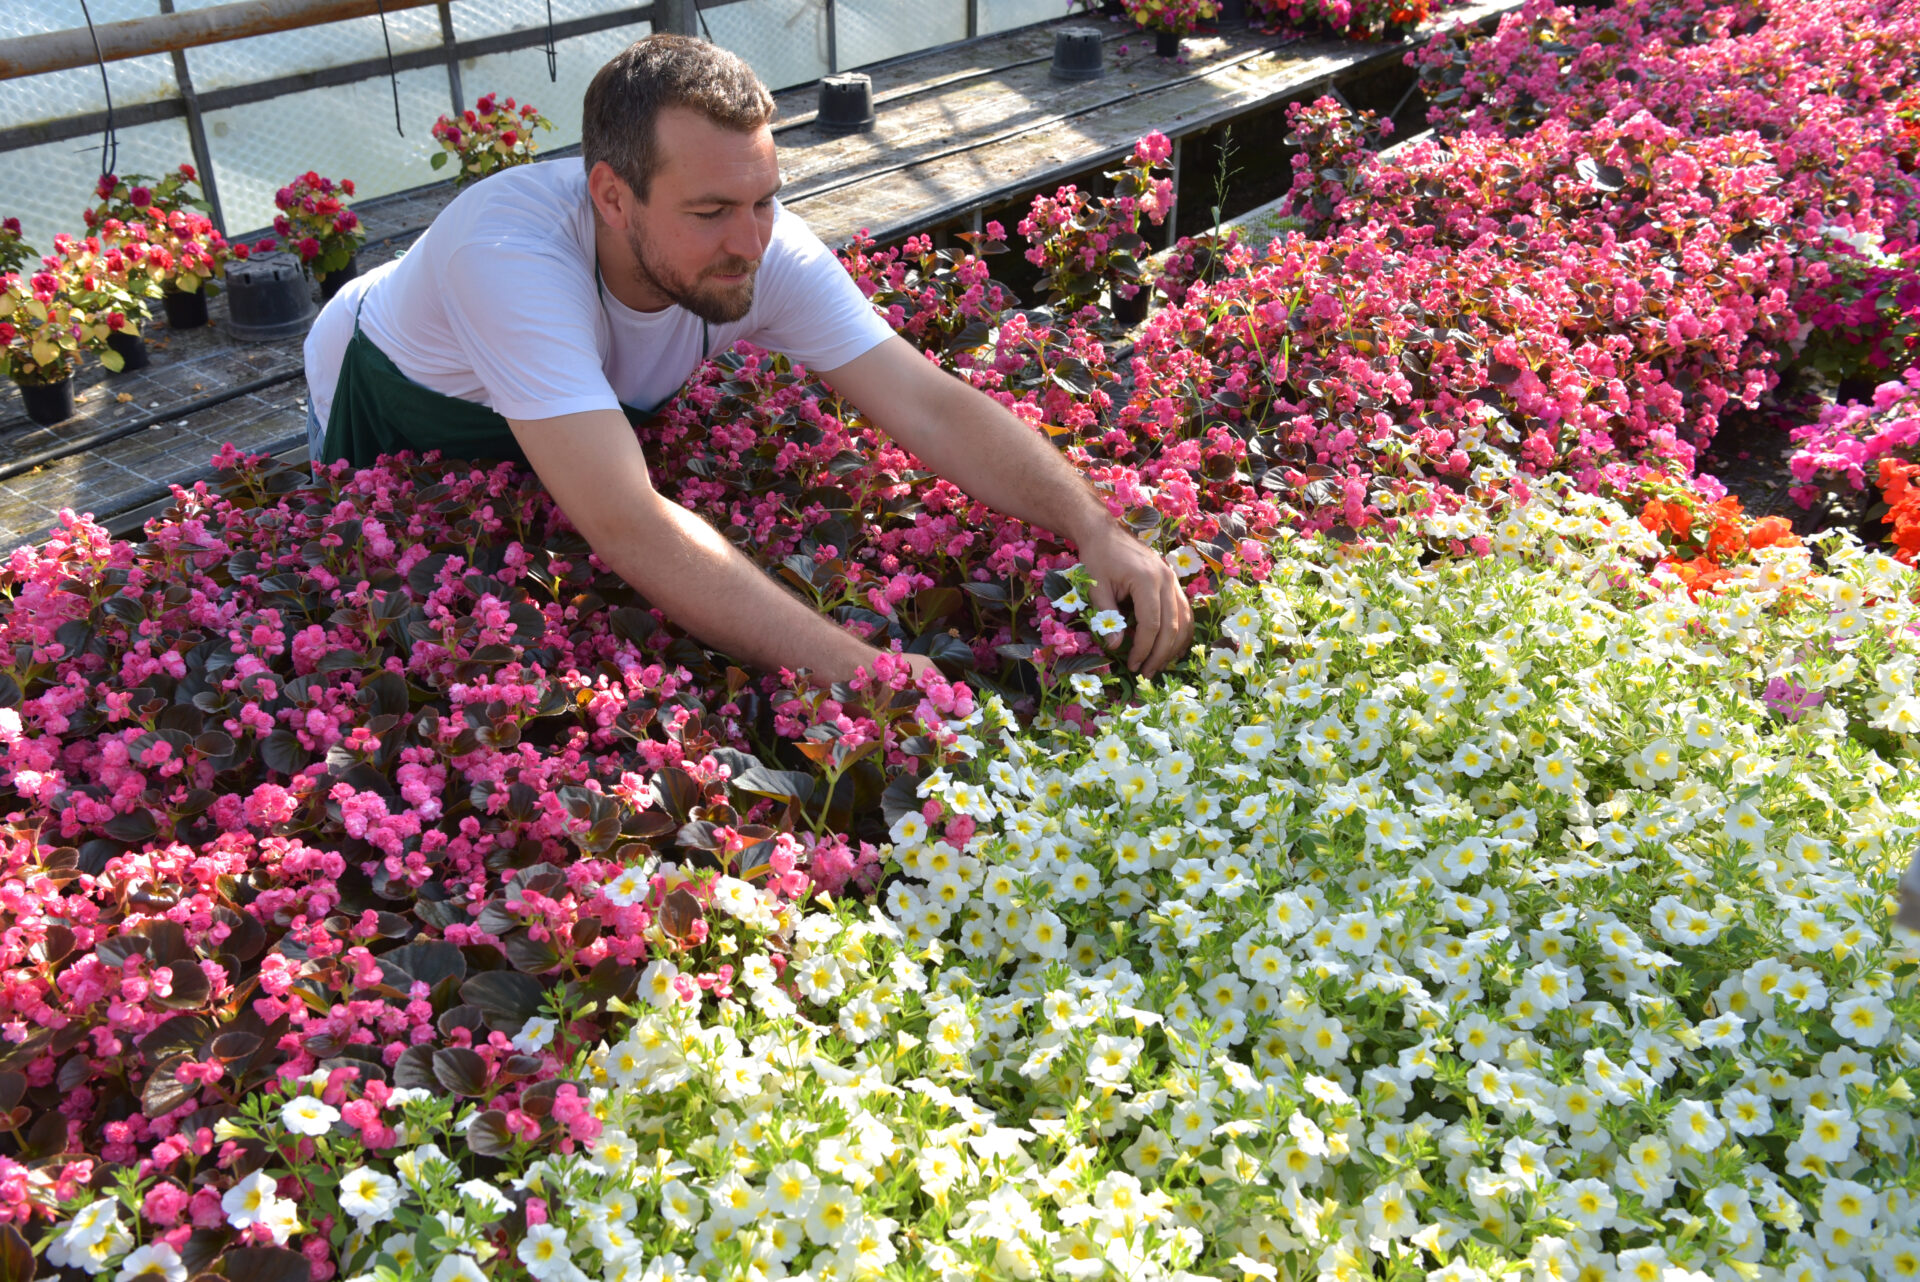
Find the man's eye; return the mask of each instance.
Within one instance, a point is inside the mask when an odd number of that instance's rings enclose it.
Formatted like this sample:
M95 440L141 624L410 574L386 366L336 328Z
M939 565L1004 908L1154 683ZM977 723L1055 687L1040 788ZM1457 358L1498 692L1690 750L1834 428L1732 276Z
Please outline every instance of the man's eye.
M712 221L716 220L724 214L725 209L716 209L708 211L697 211L695 216L703 220Z

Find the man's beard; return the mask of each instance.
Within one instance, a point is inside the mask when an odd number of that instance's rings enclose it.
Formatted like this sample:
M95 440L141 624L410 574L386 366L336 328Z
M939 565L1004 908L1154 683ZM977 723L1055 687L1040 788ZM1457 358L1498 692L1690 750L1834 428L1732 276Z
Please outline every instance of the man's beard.
M630 224L626 229L627 244L635 262L634 272L637 282L656 291L709 324L724 324L741 320L748 312L753 301L755 263L745 259L729 259L711 270L721 274L747 273L747 280L730 288L715 286L702 287L698 282L688 282L661 265L651 262L644 240Z

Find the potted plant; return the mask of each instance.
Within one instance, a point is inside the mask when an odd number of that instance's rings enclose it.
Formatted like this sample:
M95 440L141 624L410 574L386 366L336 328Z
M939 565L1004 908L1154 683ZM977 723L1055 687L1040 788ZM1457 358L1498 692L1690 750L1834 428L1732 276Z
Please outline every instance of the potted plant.
M197 171L187 163L156 180L140 174L102 175L96 186L97 205L82 214L88 229L99 233L103 246L118 247L131 242L141 243L147 273L161 285L161 298L171 329L197 328L207 323L206 302L217 290L202 285L221 275L228 254L245 257L244 246L231 249L208 217L210 206L201 195Z
M219 291L213 281L223 275L228 258L245 259L250 251L244 244L229 244L206 216L193 210L177 209L149 223L128 223L117 230L139 247L144 271L158 286L170 329L194 329L207 324L207 300Z
M1376 40L1388 36L1402 39L1431 14L1431 0L1249 0L1264 18L1298 30L1323 32L1349 39Z
M1123 0L1128 16L1138 25L1156 33L1156 55L1163 57L1173 57L1179 55L1181 38L1191 33L1200 21L1213 19L1219 12L1218 0Z
M302 271L321 283L323 298L331 298L338 289L357 275L357 249L365 242L365 231L355 212L345 207L341 197L354 195L353 181L344 178L338 182L309 171L277 191L274 202L281 212L274 219L274 229L283 242L298 256Z
M430 163L436 170L456 161L455 185L461 187L501 168L531 162L537 149L533 137L534 129L552 130L552 124L531 104L517 104L512 97L497 101L495 94L486 94L459 118L440 116L431 132L443 149L431 156Z
M87 321L83 328L83 340L112 374L144 368L150 363L140 325L148 314L148 299L160 297L160 288L145 272L138 255L123 247L104 248L98 237L74 238L63 233L54 237L55 252L44 260L64 285L64 295Z
M75 303L76 285L69 262L55 254L42 259L41 269L28 275L11 271L0 277L0 371L18 385L30 419L47 426L72 416L74 409L72 376L82 348L104 348L108 327Z
M10 217L0 221L0 272L18 271L23 267L36 261L40 255L22 238L22 227L19 219Z
M1071 184L1051 195L1036 197L1019 230L1030 241L1026 259L1044 271L1040 282L1055 305L1072 311L1096 303L1104 289L1115 320L1129 326L1144 318L1151 295L1141 266L1149 246L1139 230L1142 215L1155 225L1163 222L1175 199L1170 178L1165 175L1172 144L1157 132L1142 138L1120 168L1107 174L1112 194L1093 201Z

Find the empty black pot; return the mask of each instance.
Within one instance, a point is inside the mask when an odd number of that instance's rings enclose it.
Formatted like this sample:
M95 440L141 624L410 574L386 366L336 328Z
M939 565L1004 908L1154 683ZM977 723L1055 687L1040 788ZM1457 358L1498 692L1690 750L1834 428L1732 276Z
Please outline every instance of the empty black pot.
M850 133L870 128L876 119L870 77L863 73L844 73L823 78L820 87L816 125L825 133Z
M1066 81L1081 81L1099 78L1104 75L1102 34L1099 29L1087 27L1067 27L1056 30L1051 72L1053 78Z
M122 356L123 364L119 374L148 368L150 363L148 350L142 335L129 330L111 331L106 339L108 347Z
M298 260L284 252L260 255L228 267L226 279L230 330L234 338L246 341L269 341L300 335L306 328L316 311Z
M204 290L191 291L165 290L162 295L163 308L169 328L176 330L200 328L208 325L208 309L207 296Z
M74 381L69 377L51 383L31 384L18 384L27 414L33 422L43 425L53 425L73 416L75 410Z

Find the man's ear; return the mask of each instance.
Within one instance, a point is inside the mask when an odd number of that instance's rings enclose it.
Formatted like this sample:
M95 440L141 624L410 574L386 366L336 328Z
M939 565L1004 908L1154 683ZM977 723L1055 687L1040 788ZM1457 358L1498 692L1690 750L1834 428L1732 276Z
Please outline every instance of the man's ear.
M602 160L595 164L588 174L589 195L599 219L611 227L627 226L632 208L639 203L630 186L616 173L608 162Z

